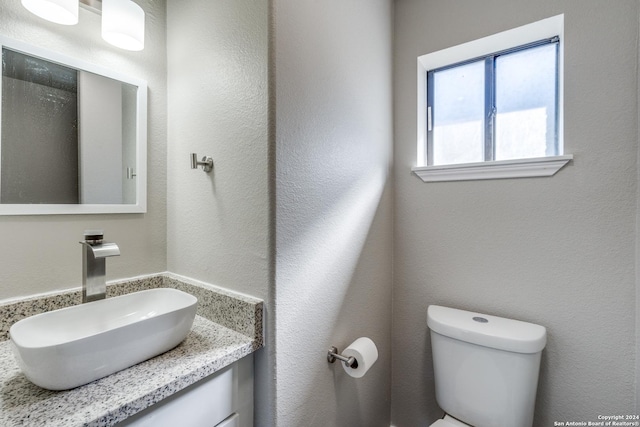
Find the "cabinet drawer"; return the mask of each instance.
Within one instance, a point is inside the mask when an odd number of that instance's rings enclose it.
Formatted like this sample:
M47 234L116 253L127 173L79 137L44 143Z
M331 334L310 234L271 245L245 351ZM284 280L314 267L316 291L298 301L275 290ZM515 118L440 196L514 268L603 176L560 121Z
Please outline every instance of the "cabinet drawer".
M211 427L223 422L221 425L227 427L226 421L235 411L234 405L236 401L237 385L237 375L233 375L236 363L220 372L208 377L149 408L118 424L118 427ZM229 427L239 425L231 423Z

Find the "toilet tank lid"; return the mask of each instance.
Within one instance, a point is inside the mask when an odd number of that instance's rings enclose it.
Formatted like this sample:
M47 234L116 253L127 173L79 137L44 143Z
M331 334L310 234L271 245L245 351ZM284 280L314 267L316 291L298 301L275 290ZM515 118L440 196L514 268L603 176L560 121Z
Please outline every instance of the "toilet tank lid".
M428 309L427 324L432 331L458 340L496 349L520 353L536 353L542 350L546 344L546 329L542 326L525 322L435 305L430 305Z

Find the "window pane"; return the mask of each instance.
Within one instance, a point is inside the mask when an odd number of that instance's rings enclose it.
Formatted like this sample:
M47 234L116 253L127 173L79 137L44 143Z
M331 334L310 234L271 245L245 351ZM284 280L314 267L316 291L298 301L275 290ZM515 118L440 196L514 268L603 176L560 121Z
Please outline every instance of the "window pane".
M550 44L496 57L496 110L495 160L530 158L557 155L556 130L556 80L557 44Z
M434 72L433 129L433 165L478 162L484 161L484 60L441 71Z

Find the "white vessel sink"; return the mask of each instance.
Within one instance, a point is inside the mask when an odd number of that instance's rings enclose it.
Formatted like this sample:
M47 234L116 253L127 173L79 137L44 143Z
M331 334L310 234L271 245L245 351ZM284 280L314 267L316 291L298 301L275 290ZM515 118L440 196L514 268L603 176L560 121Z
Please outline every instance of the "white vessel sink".
M157 288L92 302L40 314L16 322L10 329L12 348L21 369L27 378L38 386L52 390L65 390L83 385L148 359L171 349L184 340L191 328L196 314L197 298L182 291L166 288Z

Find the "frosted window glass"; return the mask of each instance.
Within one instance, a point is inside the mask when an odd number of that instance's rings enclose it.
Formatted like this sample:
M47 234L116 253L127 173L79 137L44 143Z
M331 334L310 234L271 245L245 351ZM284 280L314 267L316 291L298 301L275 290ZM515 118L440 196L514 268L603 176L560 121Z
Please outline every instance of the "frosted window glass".
M462 163L479 162L484 161L484 61L478 61L469 64L436 72L434 76L433 111L433 164L437 165Z
M543 157L557 155L556 134L556 102L557 84L556 61L556 43L496 57L495 63L496 83L496 113L495 160L500 160Z

